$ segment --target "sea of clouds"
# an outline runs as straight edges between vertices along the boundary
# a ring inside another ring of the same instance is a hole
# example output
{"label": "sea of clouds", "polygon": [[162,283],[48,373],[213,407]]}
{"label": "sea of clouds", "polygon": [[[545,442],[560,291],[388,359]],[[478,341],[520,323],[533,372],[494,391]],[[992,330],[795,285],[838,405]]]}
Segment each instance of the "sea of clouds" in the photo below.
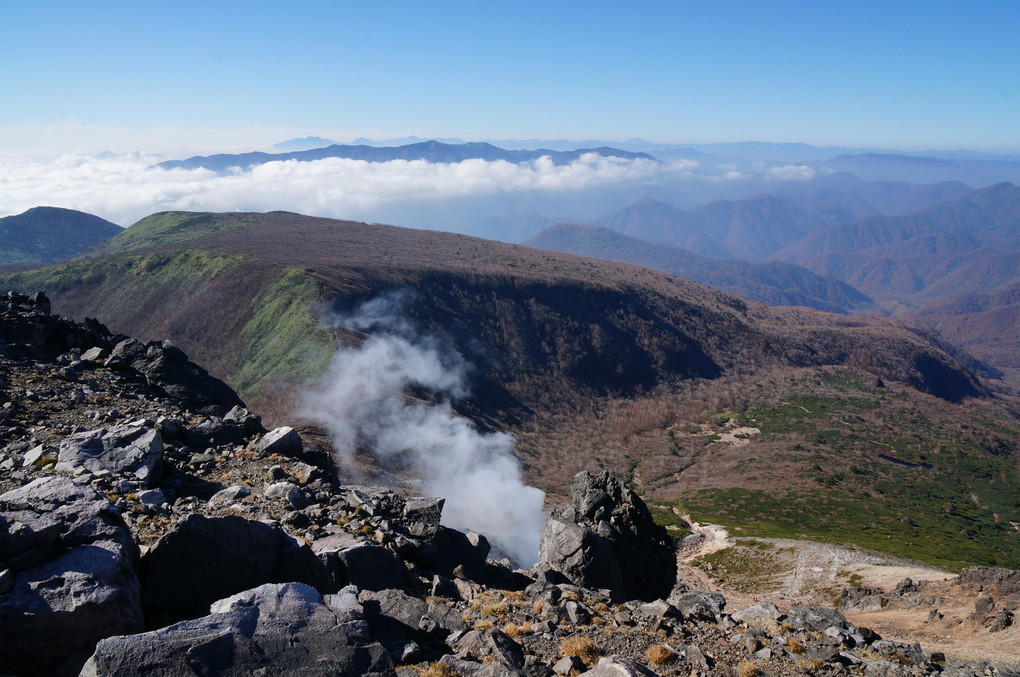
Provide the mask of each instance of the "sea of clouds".
{"label": "sea of clouds", "polygon": [[[555,216],[577,216],[571,210],[622,207],[613,200],[629,200],[647,196],[668,197],[669,187],[695,183],[703,193],[708,184],[748,178],[748,173],[706,171],[694,160],[661,162],[645,159],[626,159],[587,154],[568,164],[556,165],[548,157],[521,164],[499,161],[469,160],[457,163],[432,163],[422,160],[373,163],[336,157],[314,161],[277,161],[221,174],[205,169],[164,169],[155,166],[163,157],[135,154],[99,156],[66,155],[50,160],[23,156],[0,158],[0,216],[20,213],[35,206],[57,206],[98,215],[124,227],[157,211],[261,211],[284,210],[310,215],[369,221],[392,219],[399,225],[442,225],[415,222],[415,214],[426,214],[443,203],[466,206],[462,219],[482,218],[534,203],[559,211]],[[771,169],[758,177],[791,180],[810,179],[814,170],[800,166]],[[477,214],[466,214],[468,204]]]}
{"label": "sea of clouds", "polygon": [[15,214],[39,205],[64,207],[95,214],[124,226],[159,210],[213,211],[259,211],[284,210],[313,215],[369,220],[380,205],[400,201],[433,200],[537,191],[577,191],[618,183],[657,181],[692,173],[698,164],[687,160],[666,165],[645,159],[629,160],[588,154],[569,164],[555,166],[547,157],[523,164],[474,160],[448,164],[401,160],[379,163],[337,158],[310,161],[276,161],[221,175],[207,169],[164,169],[153,166],[162,158],[137,154],[100,157],[68,155],[52,160],[5,158],[0,165],[0,215]]}

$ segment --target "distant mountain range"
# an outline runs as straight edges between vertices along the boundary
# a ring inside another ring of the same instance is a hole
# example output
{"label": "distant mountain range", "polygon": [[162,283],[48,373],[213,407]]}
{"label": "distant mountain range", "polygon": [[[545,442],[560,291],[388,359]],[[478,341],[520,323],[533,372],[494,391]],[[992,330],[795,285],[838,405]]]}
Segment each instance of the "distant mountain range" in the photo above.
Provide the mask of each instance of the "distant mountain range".
{"label": "distant mountain range", "polygon": [[269,162],[291,160],[312,161],[330,158],[341,158],[377,162],[386,162],[396,160],[423,160],[436,163],[455,163],[471,159],[480,159],[490,161],[504,161],[517,164],[532,161],[547,155],[556,165],[568,164],[583,155],[591,153],[607,157],[655,160],[651,155],[606,147],[576,149],[568,151],[557,151],[544,149],[532,150],[506,150],[487,143],[473,143],[449,144],[433,140],[405,145],[390,147],[380,147],[365,145],[332,145],[327,147],[273,154],[261,152],[197,156],[182,160],[165,161],[156,166],[167,169],[181,168],[188,169],[204,168],[219,172],[224,172],[233,168],[243,169]]}
{"label": "distant mountain range", "polygon": [[1002,183],[935,204],[915,213],[896,216],[877,215],[820,229],[774,253],[776,258],[800,264],[818,273],[844,280],[868,293],[888,298],[915,295],[944,297],[952,293],[989,291],[1017,277],[1020,272],[1020,188],[1008,183]]}
{"label": "distant mountain range", "polygon": [[97,243],[110,238],[123,231],[121,227],[97,216],[74,210],[52,207],[35,207],[20,214],[0,218],[0,265],[35,265],[53,262],[72,255]]}
{"label": "distant mountain range", "polygon": [[760,194],[736,201],[717,200],[691,210],[682,210],[661,201],[650,199],[640,200],[604,217],[594,219],[594,223],[646,241],[684,248],[705,256],[760,261],[814,233],[841,221],[849,221],[872,215],[897,214],[926,207],[972,190],[963,184],[947,183],[919,186],[903,182],[878,182],[866,184],[852,178],[837,178],[839,182],[830,181],[783,194]]}
{"label": "distant mountain range", "polygon": [[778,261],[751,263],[743,260],[711,258],[680,248],[653,244],[604,227],[573,224],[558,224],[542,231],[524,244],[536,248],[649,267],[698,282],[744,298],[772,305],[805,306],[827,311],[847,313],[856,308],[871,306],[871,300],[852,286],[831,278],[823,278],[800,266]]}

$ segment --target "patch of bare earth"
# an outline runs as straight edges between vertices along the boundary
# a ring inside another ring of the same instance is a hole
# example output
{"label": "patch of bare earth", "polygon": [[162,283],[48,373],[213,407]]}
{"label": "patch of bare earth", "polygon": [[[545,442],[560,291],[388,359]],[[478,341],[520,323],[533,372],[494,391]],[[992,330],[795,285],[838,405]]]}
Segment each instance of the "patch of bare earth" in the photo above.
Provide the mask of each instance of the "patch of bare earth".
{"label": "patch of bare earth", "polygon": [[[988,660],[1020,667],[1020,626],[1014,625],[994,633],[973,617],[977,599],[984,594],[962,589],[953,573],[846,547],[786,539],[734,539],[720,526],[692,524],[693,530],[706,536],[699,546],[680,551],[678,562],[681,578],[702,589],[721,592],[727,599],[729,609],[735,611],[755,604],[774,603],[783,611],[796,606],[838,607],[841,591],[846,588],[865,587],[890,592],[906,578],[921,584],[918,593],[899,596],[890,594],[881,608],[871,611],[840,611],[855,625],[872,628],[885,639],[910,643],[919,642],[926,652],[941,651],[948,656],[970,661]],[[744,575],[755,562],[770,577],[771,585],[748,590]]]}

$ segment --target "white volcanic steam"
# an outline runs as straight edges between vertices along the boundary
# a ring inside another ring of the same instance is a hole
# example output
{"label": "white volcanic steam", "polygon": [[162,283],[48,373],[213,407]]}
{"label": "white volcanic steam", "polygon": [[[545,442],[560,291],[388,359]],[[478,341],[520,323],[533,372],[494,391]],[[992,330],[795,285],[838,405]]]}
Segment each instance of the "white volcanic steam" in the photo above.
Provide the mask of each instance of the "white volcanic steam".
{"label": "white volcanic steam", "polygon": [[523,484],[521,469],[512,452],[516,440],[504,433],[480,433],[469,421],[454,414],[447,400],[427,404],[405,396],[408,386],[422,389],[440,397],[467,398],[469,365],[459,353],[436,336],[418,332],[402,310],[411,297],[409,291],[383,295],[361,305],[352,315],[334,318],[335,324],[370,334],[360,347],[345,346],[336,354],[324,378],[303,403],[303,414],[330,429],[340,464],[350,467],[359,444],[366,446],[381,459],[402,461],[420,477],[427,493],[446,498],[442,521],[450,527],[482,533],[501,551],[523,567],[537,562],[539,538],[545,519],[543,512],[544,491]]}

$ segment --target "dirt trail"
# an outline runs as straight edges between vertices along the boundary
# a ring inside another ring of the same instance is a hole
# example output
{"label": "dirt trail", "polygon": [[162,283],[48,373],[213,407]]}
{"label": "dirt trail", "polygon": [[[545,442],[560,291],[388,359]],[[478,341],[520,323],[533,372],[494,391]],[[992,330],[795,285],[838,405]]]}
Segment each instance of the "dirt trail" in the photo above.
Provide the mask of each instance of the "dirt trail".
{"label": "dirt trail", "polygon": [[[955,573],[841,546],[785,539],[732,539],[723,527],[709,524],[697,525],[692,529],[705,537],[698,547],[682,552],[678,558],[681,577],[705,589],[722,592],[728,600],[728,609],[735,610],[758,603],[773,602],[782,610],[795,606],[835,606],[843,588],[861,586],[890,591],[906,578],[919,582],[928,582],[925,593],[909,600],[895,601],[877,611],[843,613],[852,623],[874,629],[887,639],[921,644],[925,651],[938,651],[967,660],[990,660],[1020,667],[1020,625],[993,633],[972,619],[975,597],[953,584]],[[759,558],[767,554],[770,574],[777,583],[768,591],[740,589],[745,582],[736,577],[728,579],[726,567],[717,566],[708,571],[696,565],[700,558],[732,547],[733,559],[739,564],[743,553]],[[929,613],[936,608],[943,618],[929,620]]]}

